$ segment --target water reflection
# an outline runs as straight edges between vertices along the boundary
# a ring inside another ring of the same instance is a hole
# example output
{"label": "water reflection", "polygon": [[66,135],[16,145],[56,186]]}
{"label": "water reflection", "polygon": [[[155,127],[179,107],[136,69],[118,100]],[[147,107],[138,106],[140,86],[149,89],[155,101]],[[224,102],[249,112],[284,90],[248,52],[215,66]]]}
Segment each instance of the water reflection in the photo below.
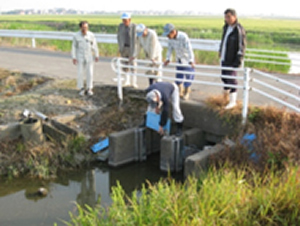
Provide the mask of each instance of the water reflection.
{"label": "water reflection", "polygon": [[[168,175],[160,173],[159,166],[159,156],[150,156],[146,162],[134,164],[130,164],[119,168],[110,168],[105,164],[99,163],[94,167],[88,169],[59,174],[58,178],[52,181],[45,181],[23,178],[4,182],[0,180],[0,225],[51,225],[55,222],[62,226],[61,219],[65,220],[69,220],[69,212],[76,212],[75,202],[84,205],[94,206],[101,197],[101,205],[106,206],[111,204],[111,200],[110,195],[111,191],[111,187],[116,185],[118,180],[128,195],[135,189],[140,189],[142,184],[147,180],[153,183]],[[45,198],[33,195],[40,187],[44,187],[48,189],[49,193]],[[177,179],[181,179],[183,175],[174,175]]]}

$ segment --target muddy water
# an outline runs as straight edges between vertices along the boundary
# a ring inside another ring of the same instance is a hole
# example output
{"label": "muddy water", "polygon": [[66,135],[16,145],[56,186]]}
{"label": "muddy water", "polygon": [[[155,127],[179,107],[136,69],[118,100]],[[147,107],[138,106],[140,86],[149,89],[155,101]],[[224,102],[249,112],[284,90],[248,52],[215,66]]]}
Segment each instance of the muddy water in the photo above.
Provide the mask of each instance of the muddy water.
{"label": "muddy water", "polygon": [[[168,176],[159,170],[159,155],[149,156],[146,162],[127,165],[116,169],[111,168],[103,163],[98,163],[95,167],[66,174],[61,174],[55,181],[49,182],[24,178],[8,181],[0,181],[0,226],[8,226],[20,225],[24,226],[29,225],[53,225],[54,221],[59,225],[64,225],[61,220],[69,220],[69,212],[76,212],[75,203],[76,202],[82,205],[87,204],[91,206],[95,205],[99,197],[101,197],[101,205],[106,206],[111,204],[110,192],[112,187],[119,180],[121,184],[127,193],[131,193],[135,189],[140,189],[142,184],[147,180],[153,183],[157,182],[159,179]],[[40,187],[44,187],[49,190],[49,194],[43,198],[34,195],[35,191]],[[175,174],[174,177],[179,180],[182,180],[182,174]]]}

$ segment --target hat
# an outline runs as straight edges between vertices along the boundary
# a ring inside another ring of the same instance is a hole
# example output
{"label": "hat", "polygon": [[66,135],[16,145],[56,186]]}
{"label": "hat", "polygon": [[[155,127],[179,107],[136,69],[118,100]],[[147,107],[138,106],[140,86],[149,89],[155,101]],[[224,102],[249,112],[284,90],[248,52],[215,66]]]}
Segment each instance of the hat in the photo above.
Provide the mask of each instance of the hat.
{"label": "hat", "polygon": [[146,99],[148,103],[150,108],[153,109],[157,108],[159,104],[159,99],[158,101],[156,92],[159,93],[159,91],[155,89],[147,93],[146,98]]}
{"label": "hat", "polygon": [[121,19],[130,19],[131,18],[131,14],[129,13],[125,13],[127,12],[123,13],[121,16]]}
{"label": "hat", "polygon": [[164,36],[168,36],[172,30],[173,31],[175,28],[176,27],[172,24],[169,23],[165,25],[163,29],[164,30],[163,35]]}
{"label": "hat", "polygon": [[144,32],[146,28],[147,27],[143,24],[138,24],[136,27],[137,37],[139,37],[143,36]]}

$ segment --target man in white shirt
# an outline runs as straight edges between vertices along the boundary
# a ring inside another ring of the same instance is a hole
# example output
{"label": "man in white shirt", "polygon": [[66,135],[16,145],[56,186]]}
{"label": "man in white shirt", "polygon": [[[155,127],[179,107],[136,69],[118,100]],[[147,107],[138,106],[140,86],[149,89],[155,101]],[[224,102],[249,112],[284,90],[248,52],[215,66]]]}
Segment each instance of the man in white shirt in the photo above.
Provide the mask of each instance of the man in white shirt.
{"label": "man in white shirt", "polygon": [[[161,77],[161,71],[156,70],[162,68],[161,60],[162,62],[162,48],[160,43],[158,39],[157,33],[153,30],[148,28],[143,24],[138,24],[136,30],[138,39],[137,42],[137,47],[135,55],[136,58],[140,54],[141,48],[144,50],[146,59],[152,60],[152,64],[148,65],[148,66],[154,68],[151,70],[149,70],[145,73],[148,75],[157,75],[155,76]],[[155,78],[149,78],[149,82],[151,86],[154,82],[162,80],[159,77],[157,81]]]}
{"label": "man in white shirt", "polygon": [[[194,55],[191,44],[189,38],[186,33],[176,30],[174,24],[166,24],[164,27],[164,31],[163,36],[167,36],[169,38],[168,47],[167,57],[164,63],[165,66],[169,64],[173,50],[175,50],[176,56],[176,61],[181,64],[190,64],[190,66],[179,66],[176,68],[178,71],[182,71],[182,73],[177,73],[175,77],[181,80],[175,81],[179,87],[180,95],[185,100],[189,99],[189,95],[191,91],[191,84],[190,80],[194,80],[194,71],[195,73],[194,64]],[[185,77],[185,81],[183,85],[182,81]]]}
{"label": "man in white shirt", "polygon": [[[77,80],[77,88],[80,90],[79,95],[84,96],[86,92],[88,96],[93,96],[93,67],[94,55],[97,63],[99,59],[99,54],[96,39],[93,33],[88,30],[88,21],[83,21],[79,23],[80,31],[75,34],[73,38],[72,49],[71,53],[74,65],[77,65],[78,69]],[[85,73],[86,77],[86,86],[87,90],[84,89],[83,72]]]}

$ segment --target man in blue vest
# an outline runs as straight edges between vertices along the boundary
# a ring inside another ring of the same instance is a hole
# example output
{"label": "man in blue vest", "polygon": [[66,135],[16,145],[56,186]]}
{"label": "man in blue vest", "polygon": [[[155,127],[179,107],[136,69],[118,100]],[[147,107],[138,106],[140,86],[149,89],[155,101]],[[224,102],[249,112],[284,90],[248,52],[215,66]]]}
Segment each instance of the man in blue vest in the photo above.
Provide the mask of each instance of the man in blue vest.
{"label": "man in blue vest", "polygon": [[184,118],[181,111],[180,106],[180,102],[179,91],[178,87],[175,83],[163,82],[158,82],[153,84],[146,89],[147,94],[146,99],[148,103],[148,111],[152,111],[158,113],[156,114],[161,114],[161,118],[159,123],[160,127],[158,132],[162,135],[164,134],[163,127],[166,125],[169,113],[170,105],[171,101],[173,112],[173,118],[177,125],[177,130],[176,135],[181,137]]}

